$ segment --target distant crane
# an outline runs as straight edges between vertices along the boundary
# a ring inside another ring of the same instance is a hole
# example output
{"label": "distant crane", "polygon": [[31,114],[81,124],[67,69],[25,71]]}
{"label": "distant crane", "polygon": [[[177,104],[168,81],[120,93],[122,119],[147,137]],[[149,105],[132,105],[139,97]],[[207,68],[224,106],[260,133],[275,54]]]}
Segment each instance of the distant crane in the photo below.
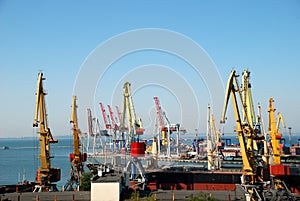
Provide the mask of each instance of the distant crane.
{"label": "distant crane", "polygon": [[143,185],[142,189],[143,188],[146,180],[145,175],[145,171],[141,162],[137,157],[144,156],[145,152],[146,146],[145,142],[140,142],[139,139],[139,135],[142,135],[144,131],[141,120],[140,118],[137,119],[132,99],[130,87],[130,84],[131,83],[127,82],[124,84],[123,93],[124,98],[123,103],[123,110],[121,126],[121,131],[124,132],[125,130],[125,122],[126,112],[127,114],[128,135],[126,147],[130,147],[131,157],[128,161],[127,165],[126,166],[126,171],[131,172],[130,180],[134,181],[138,181],[140,180]]}
{"label": "distant crane", "polygon": [[[159,102],[159,98],[155,96],[154,99],[156,107],[156,112],[159,125],[159,131],[161,134],[162,141],[162,145],[167,145],[167,139],[166,141],[167,136],[166,131],[167,131],[165,126],[164,124],[163,117],[164,113],[162,112],[161,107]],[[160,153],[160,135],[158,135],[158,149]]]}
{"label": "distant crane", "polygon": [[57,191],[56,185],[51,182],[56,182],[60,180],[60,169],[51,166],[51,158],[54,158],[50,154],[50,143],[58,143],[58,140],[53,138],[48,123],[46,108],[45,97],[46,93],[43,87],[43,80],[45,80],[43,73],[39,73],[38,78],[36,92],[36,100],[34,118],[33,127],[37,127],[40,126],[40,133],[39,131],[40,137],[39,139],[40,143],[40,156],[39,154],[40,162],[40,166],[38,170],[37,169],[36,182],[39,184],[35,187],[34,192],[49,191]]}
{"label": "distant crane", "polygon": [[[159,101],[159,98],[155,96],[154,99],[156,107],[157,118],[159,123],[159,131],[161,134],[162,140],[162,144],[163,146],[167,146],[167,156],[170,157],[171,155],[170,139],[170,135],[172,132],[173,131],[177,131],[176,143],[177,151],[177,155],[179,155],[179,131],[180,124],[171,124],[169,120],[164,111],[162,111]],[[160,153],[160,137],[159,134],[157,139],[158,141],[158,153]],[[168,122],[167,123],[165,126],[164,119]]]}
{"label": "distant crane", "polygon": [[90,108],[87,109],[88,113],[88,127],[89,133],[87,142],[87,146],[86,148],[87,152],[89,152],[90,142],[90,136],[93,137],[93,142],[92,153],[95,154],[96,142],[97,137],[101,138],[100,139],[100,143],[102,148],[102,152],[104,151],[103,148],[103,141],[102,136],[110,136],[107,134],[107,130],[101,130],[101,127],[98,118],[94,118],[92,117],[92,113]]}
{"label": "distant crane", "polygon": [[[218,147],[220,143],[220,133],[216,128],[214,118],[212,113],[211,112],[211,107],[212,106],[208,105],[207,120],[207,149],[208,165],[208,169],[210,170],[214,168],[219,169],[220,167],[220,163],[221,161],[219,157],[219,152]],[[212,137],[212,132],[214,137],[213,139]]]}
{"label": "distant crane", "polygon": [[73,129],[73,144],[74,152],[70,154],[71,169],[70,174],[70,178],[68,182],[64,187],[64,190],[72,190],[76,189],[79,190],[79,187],[81,183],[81,179],[84,172],[84,164],[83,164],[87,159],[87,154],[83,152],[81,143],[79,137],[81,133],[80,129],[78,128],[77,109],[76,100],[76,96],[73,96],[72,103],[72,111],[70,123],[74,124],[73,125],[72,131]]}
{"label": "distant crane", "polygon": [[273,98],[270,98],[269,101],[269,111],[268,109],[269,115],[269,130],[271,139],[272,149],[272,153],[271,155],[273,160],[271,164],[273,165],[277,165],[281,164],[281,152],[280,154],[278,139],[279,141],[282,137],[281,133],[279,133],[279,126],[281,121],[284,128],[286,127],[284,121],[283,117],[282,117],[281,113],[278,113],[277,118],[277,120],[275,116],[275,109],[273,106],[273,102],[274,102]]}
{"label": "distant crane", "polygon": [[127,144],[129,144],[129,142],[138,141],[139,141],[139,135],[142,135],[144,131],[144,130],[142,127],[142,122],[140,118],[137,119],[136,116],[134,105],[132,99],[130,87],[130,83],[128,82],[127,81],[124,85],[123,90],[123,94],[124,98],[123,103],[123,111],[121,125],[121,129],[123,133],[125,130],[125,120],[126,114],[127,112],[128,128],[128,135]]}
{"label": "distant crane", "polygon": [[111,128],[114,130],[118,130],[118,125],[116,123],[115,118],[113,114],[113,111],[110,105],[107,105],[109,111],[111,122]]}
{"label": "distant crane", "polygon": [[105,126],[106,130],[107,129],[111,128],[111,124],[108,123],[106,112],[105,110],[102,102],[98,103],[100,104],[100,108],[102,113],[103,119]]}
{"label": "distant crane", "polygon": [[116,137],[117,133],[117,130],[119,130],[119,128],[117,124],[116,123],[113,113],[113,111],[110,105],[107,105],[109,111],[111,122],[111,126],[109,127],[113,130],[114,140],[113,145],[114,143],[114,151],[116,151],[117,135]]}
{"label": "distant crane", "polygon": [[89,108],[87,109],[88,121],[88,133],[87,144],[86,149],[89,154],[90,142],[90,137],[94,137],[93,127],[93,123],[91,109]]}
{"label": "distant crane", "polygon": [[118,124],[120,128],[121,120],[121,114],[120,110],[118,106],[115,106],[116,108],[118,120]]}
{"label": "distant crane", "polygon": [[88,115],[88,126],[89,136],[94,136],[93,129],[92,117],[91,110],[90,108],[87,109]]}

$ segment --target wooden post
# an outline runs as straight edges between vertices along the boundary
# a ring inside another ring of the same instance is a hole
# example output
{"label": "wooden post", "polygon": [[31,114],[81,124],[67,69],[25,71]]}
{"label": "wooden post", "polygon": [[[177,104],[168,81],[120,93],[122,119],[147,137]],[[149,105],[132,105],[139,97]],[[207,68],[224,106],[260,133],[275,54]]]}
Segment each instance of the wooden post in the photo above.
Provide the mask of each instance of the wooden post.
{"label": "wooden post", "polygon": [[174,191],[172,191],[172,201],[176,200],[175,199]]}
{"label": "wooden post", "polygon": [[57,198],[55,193],[54,196],[54,201],[57,201]]}
{"label": "wooden post", "polygon": [[72,194],[72,201],[75,201],[75,194]]}
{"label": "wooden post", "polygon": [[[153,195],[154,199],[154,201],[156,201],[157,197],[156,193],[154,193],[154,197]],[[0,199],[0,201],[1,201],[1,200]]]}
{"label": "wooden post", "polygon": [[18,192],[18,201],[20,201],[20,194]]}
{"label": "wooden post", "polygon": [[35,201],[39,201],[39,196],[37,194],[36,197]]}

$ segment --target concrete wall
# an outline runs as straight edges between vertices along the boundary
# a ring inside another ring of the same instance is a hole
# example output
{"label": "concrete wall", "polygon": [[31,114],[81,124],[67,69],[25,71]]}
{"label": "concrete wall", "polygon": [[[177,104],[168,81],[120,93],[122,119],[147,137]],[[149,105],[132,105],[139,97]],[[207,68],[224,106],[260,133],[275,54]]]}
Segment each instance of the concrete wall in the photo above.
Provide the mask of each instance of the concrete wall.
{"label": "concrete wall", "polygon": [[120,184],[115,182],[109,183],[110,182],[106,182],[104,183],[91,183],[91,201],[119,201],[120,199]]}

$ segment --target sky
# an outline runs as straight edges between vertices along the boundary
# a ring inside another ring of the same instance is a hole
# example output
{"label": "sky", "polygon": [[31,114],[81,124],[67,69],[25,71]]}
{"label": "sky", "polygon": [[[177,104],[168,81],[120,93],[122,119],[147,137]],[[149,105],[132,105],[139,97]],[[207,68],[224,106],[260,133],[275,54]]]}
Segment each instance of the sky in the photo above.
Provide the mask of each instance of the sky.
{"label": "sky", "polygon": [[[282,113],[287,127],[292,127],[292,133],[300,133],[300,125],[298,121],[300,97],[300,47],[300,0],[282,1],[181,1],[89,1],[16,1],[0,0],[0,89],[1,93],[0,116],[0,137],[30,137],[36,135],[36,130],[32,128],[34,114],[37,74],[43,71],[45,79],[44,84],[48,93],[46,97],[49,126],[54,136],[71,135],[70,121],[72,96],[77,94],[79,126],[83,132],[87,132],[87,107],[92,109],[93,117],[97,117],[103,125],[99,102],[112,105],[116,116],[114,105],[123,108],[123,83],[130,82],[137,116],[141,117],[146,130],[145,135],[151,136],[155,129],[155,107],[153,97],[158,96],[163,109],[172,123],[179,123],[192,134],[197,128],[201,134],[206,132],[206,118],[208,104],[212,105],[212,111],[218,123],[220,119],[225,87],[232,68],[241,75],[245,68],[251,72],[252,93],[255,106],[260,102],[266,129],[268,124],[268,102],[270,97],[275,98],[274,107]],[[226,133],[232,133],[235,126],[232,107],[229,105],[226,125],[216,125]],[[194,44],[195,51],[187,44]],[[126,53],[121,53],[124,47]]]}

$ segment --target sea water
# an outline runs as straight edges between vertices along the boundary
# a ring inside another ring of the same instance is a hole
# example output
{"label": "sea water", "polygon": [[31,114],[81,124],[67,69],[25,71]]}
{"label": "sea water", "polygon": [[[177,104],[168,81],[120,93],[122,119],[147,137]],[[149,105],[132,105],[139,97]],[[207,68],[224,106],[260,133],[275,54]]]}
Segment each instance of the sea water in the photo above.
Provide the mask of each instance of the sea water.
{"label": "sea water", "polygon": [[[23,138],[0,138],[0,185],[16,184],[20,182],[25,179],[29,181],[35,181],[36,171],[39,167],[39,141],[38,137],[27,137]],[[70,172],[71,164],[69,160],[69,154],[73,152],[73,136],[65,136],[63,137],[58,137],[58,143],[54,144],[51,144],[51,155],[55,156],[51,160],[51,166],[56,167],[61,169],[61,180],[57,182],[57,186],[60,190],[63,185],[65,185],[70,177]],[[191,144],[193,140],[193,136],[181,136],[182,141],[180,142]],[[300,136],[297,134],[292,137],[293,144],[298,143],[298,139]],[[237,138],[233,135],[228,137],[231,138],[233,143],[237,143]],[[288,136],[286,136],[286,143],[288,143]],[[9,149],[4,149],[5,146]],[[85,168],[86,172],[89,169]],[[204,138],[206,136],[201,136]],[[98,162],[102,162],[101,160]]]}
{"label": "sea water", "polygon": [[[25,179],[29,181],[35,181],[36,171],[39,167],[39,139],[34,137],[24,138],[10,138],[8,139],[0,138],[0,185],[15,184],[20,182]],[[51,144],[50,153],[55,157],[51,159],[51,166],[61,168],[61,180],[56,184],[60,188],[65,184],[69,178],[71,164],[69,160],[69,154],[73,152],[72,139],[71,137],[60,137],[57,144]],[[3,148],[7,146],[7,149]]]}

